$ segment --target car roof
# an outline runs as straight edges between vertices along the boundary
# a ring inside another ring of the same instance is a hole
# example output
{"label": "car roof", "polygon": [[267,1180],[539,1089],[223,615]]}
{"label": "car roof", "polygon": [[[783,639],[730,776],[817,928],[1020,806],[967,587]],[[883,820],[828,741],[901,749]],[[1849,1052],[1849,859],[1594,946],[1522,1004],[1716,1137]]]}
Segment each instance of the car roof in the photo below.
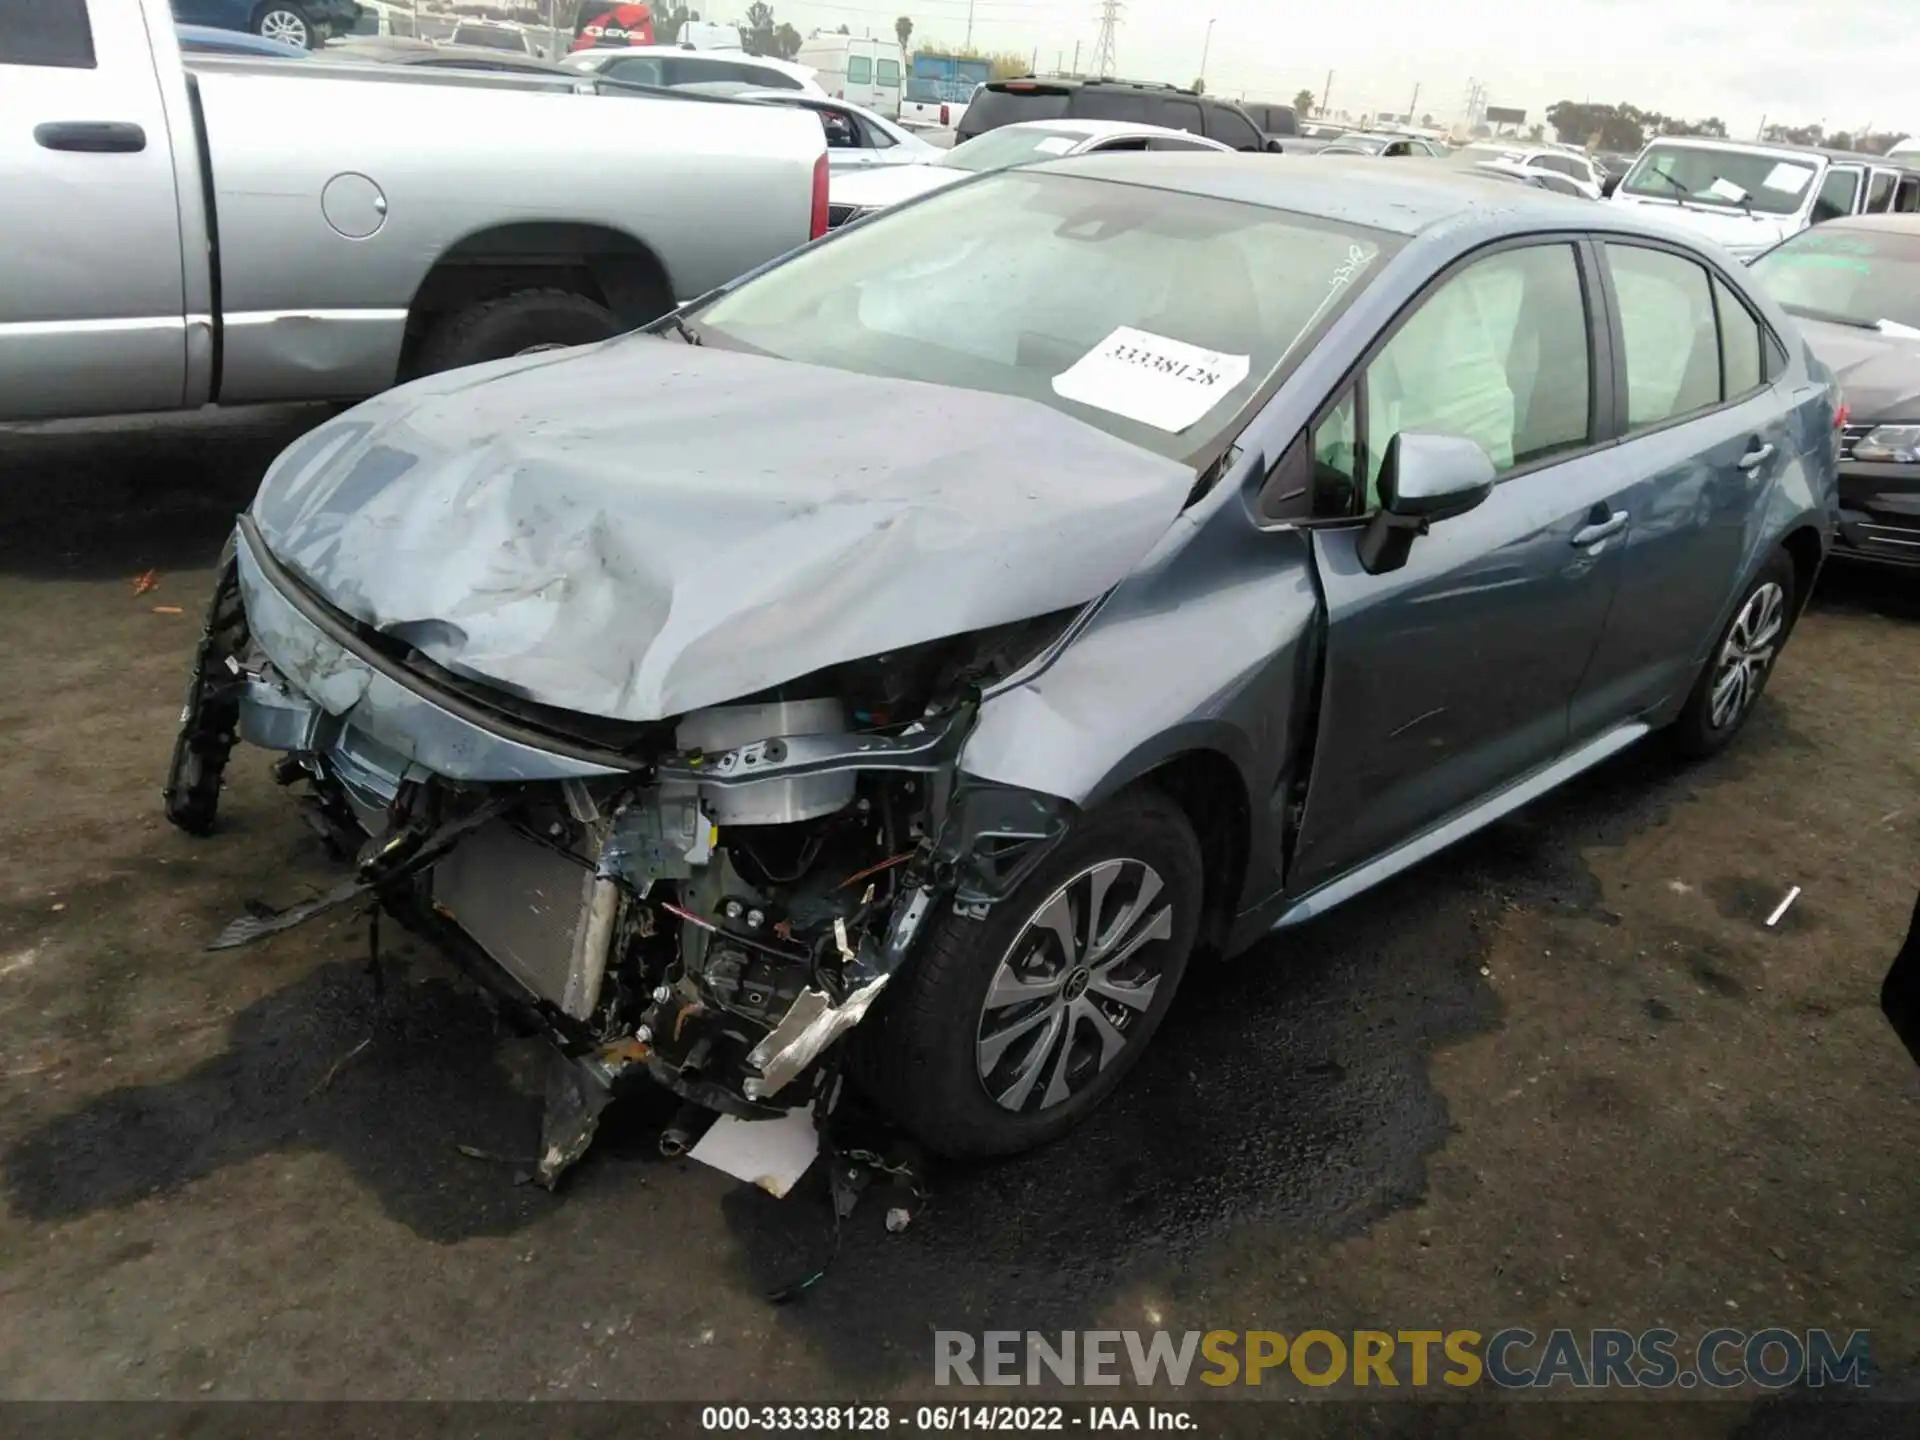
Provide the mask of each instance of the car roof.
{"label": "car roof", "polygon": [[1649,148],[1655,144],[1667,144],[1682,148],[1729,151],[1766,156],[1800,156],[1808,158],[1821,158],[1834,163],[1869,165],[1900,170],[1920,171],[1913,161],[1920,161],[1920,156],[1891,156],[1784,143],[1740,141],[1707,136],[1657,136],[1647,142]]}
{"label": "car roof", "polygon": [[1162,152],[1119,156],[1071,156],[1038,167],[1046,173],[1064,173],[1261,206],[1411,236],[1471,215],[1511,217],[1517,229],[1562,227],[1584,231],[1618,231],[1668,240],[1688,236],[1686,231],[1657,214],[1641,214],[1646,207],[1597,206],[1589,200],[1530,186],[1511,185],[1444,164],[1383,165],[1368,159],[1312,154],[1287,157],[1283,164],[1236,154]]}
{"label": "car roof", "polygon": [[1845,216],[1822,222],[1817,228],[1823,232],[1833,230],[1852,230],[1903,233],[1920,235],[1920,214],[1876,213]]}
{"label": "car roof", "polygon": [[1076,134],[1090,139],[1122,135],[1193,135],[1193,132],[1142,122],[1063,117],[1055,120],[1037,120],[1014,122],[984,133],[991,134],[1007,131],[1034,131],[1052,134]]}
{"label": "car roof", "polygon": [[1136,80],[1107,77],[1054,77],[1029,75],[1007,77],[986,82],[986,88],[1002,91],[1011,87],[1061,91],[1101,87],[1196,96],[1201,93],[1188,87],[1183,87],[1164,82]]}

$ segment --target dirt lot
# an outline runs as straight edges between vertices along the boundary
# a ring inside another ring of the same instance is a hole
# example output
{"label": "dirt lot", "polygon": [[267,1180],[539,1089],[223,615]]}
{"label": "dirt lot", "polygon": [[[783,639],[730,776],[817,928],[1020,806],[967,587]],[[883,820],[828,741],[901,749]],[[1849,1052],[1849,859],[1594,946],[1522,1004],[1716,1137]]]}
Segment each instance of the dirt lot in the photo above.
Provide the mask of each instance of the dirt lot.
{"label": "dirt lot", "polygon": [[[1866,1327],[1889,1377],[1920,1371],[1920,1083],[1876,1009],[1876,989],[1913,902],[1920,837],[1920,588],[1849,579],[1819,596],[1746,736],[1717,763],[1678,770],[1650,748],[1617,762],[1372,897],[1235,963],[1193,975],[1159,1042],[1114,1104],[1069,1142],[1012,1163],[940,1173],[932,1204],[906,1235],[885,1235],[877,1205],[856,1211],[829,1275],[796,1305],[769,1306],[766,1291],[817,1266],[830,1229],[817,1187],[780,1202],[654,1150],[659,1114],[629,1106],[558,1197],[513,1182],[536,1129],[522,1051],[429,956],[415,954],[378,1006],[357,921],[322,924],[234,954],[200,948],[252,896],[285,902],[332,875],[253,754],[237,758],[219,836],[193,843],[162,823],[158,790],[213,557],[263,466],[312,411],[0,435],[0,1182],[0,1394],[9,1397],[925,1397],[934,1328],[1323,1328]],[[1741,1407],[1691,1406],[1666,1433],[1724,1434],[1757,1422]],[[1777,930],[1763,920],[1792,884],[1804,890]]]}

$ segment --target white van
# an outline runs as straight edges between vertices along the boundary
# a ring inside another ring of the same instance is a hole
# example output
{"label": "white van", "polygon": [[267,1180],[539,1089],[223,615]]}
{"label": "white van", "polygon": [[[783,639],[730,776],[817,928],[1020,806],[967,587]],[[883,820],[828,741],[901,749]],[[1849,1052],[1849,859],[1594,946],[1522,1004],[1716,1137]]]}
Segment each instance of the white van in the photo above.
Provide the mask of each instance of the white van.
{"label": "white van", "polygon": [[802,44],[795,61],[816,71],[820,85],[833,97],[843,99],[896,121],[900,116],[905,53],[897,41],[819,33]]}

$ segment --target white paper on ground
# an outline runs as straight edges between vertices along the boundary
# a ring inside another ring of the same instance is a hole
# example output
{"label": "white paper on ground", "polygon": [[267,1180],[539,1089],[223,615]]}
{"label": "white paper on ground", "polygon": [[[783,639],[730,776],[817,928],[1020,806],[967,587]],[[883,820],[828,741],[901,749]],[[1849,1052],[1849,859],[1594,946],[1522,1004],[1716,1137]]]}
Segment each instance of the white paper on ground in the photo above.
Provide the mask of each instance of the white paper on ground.
{"label": "white paper on ground", "polygon": [[810,1104],[776,1119],[750,1121],[726,1114],[718,1118],[689,1152],[690,1158],[755,1185],[776,1197],[784,1197],[810,1166],[818,1152],[819,1140]]}
{"label": "white paper on ground", "polygon": [[1197,422],[1249,374],[1250,357],[1216,352],[1122,325],[1051,383],[1055,394],[1177,434]]}
{"label": "white paper on ground", "polygon": [[1762,182],[1765,188],[1792,195],[1798,195],[1805,189],[1813,174],[1811,169],[1787,162],[1781,162],[1776,164]]}
{"label": "white paper on ground", "polygon": [[1078,142],[1075,138],[1067,136],[1054,136],[1041,139],[1035,145],[1035,150],[1039,153],[1058,155],[1064,155],[1070,152]]}

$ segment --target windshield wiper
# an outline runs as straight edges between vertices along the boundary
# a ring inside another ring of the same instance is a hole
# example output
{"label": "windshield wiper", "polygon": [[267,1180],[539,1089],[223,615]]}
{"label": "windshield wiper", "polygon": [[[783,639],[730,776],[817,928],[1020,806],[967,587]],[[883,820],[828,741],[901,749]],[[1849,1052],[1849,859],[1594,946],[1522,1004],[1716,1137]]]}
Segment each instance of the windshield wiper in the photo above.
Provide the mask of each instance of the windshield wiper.
{"label": "windshield wiper", "polygon": [[1792,315],[1854,328],[1876,331],[1880,328],[1879,322],[1820,308],[1782,302],[1782,308]]}
{"label": "windshield wiper", "polygon": [[[1740,198],[1732,202],[1738,204],[1751,219],[1754,213],[1751,207],[1750,198],[1745,190],[1734,184],[1733,188],[1740,191]],[[1711,184],[1732,184],[1732,182],[1726,182],[1723,177],[1716,174]],[[1709,188],[1707,193],[1718,194]]]}
{"label": "windshield wiper", "polygon": [[697,333],[693,330],[676,309],[665,318],[665,323],[672,327],[687,344],[701,347],[704,343]]}
{"label": "windshield wiper", "polygon": [[1676,190],[1683,200],[1691,197],[1692,191],[1672,174],[1655,169],[1652,173],[1654,177],[1665,182]]}

